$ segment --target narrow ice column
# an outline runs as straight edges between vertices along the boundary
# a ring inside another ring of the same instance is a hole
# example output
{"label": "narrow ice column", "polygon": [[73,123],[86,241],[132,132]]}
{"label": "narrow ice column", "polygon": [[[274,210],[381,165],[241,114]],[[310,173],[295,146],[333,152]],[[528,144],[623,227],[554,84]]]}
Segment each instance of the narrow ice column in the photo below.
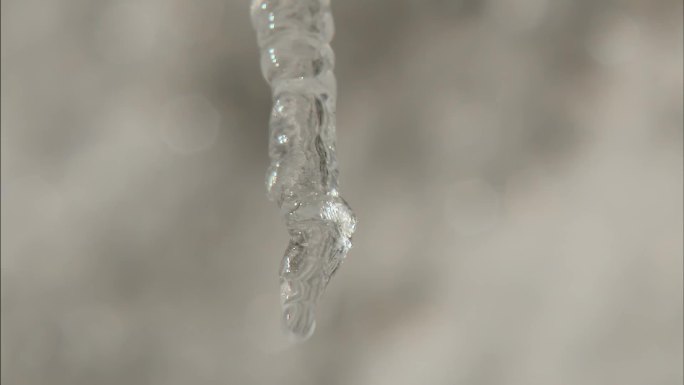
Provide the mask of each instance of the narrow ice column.
{"label": "narrow ice column", "polygon": [[334,30],[329,0],[252,0],[251,15],[261,53],[261,70],[273,93],[273,105],[269,126],[269,154],[272,161],[267,174],[268,197],[278,203],[285,220],[291,238],[280,267],[281,297],[284,325],[296,339],[306,339],[313,333],[315,326],[315,305],[330,279],[349,251],[356,221],[351,209],[338,193],[337,179],[338,173],[335,155],[335,120],[336,84],[333,72],[334,55],[330,45]]}

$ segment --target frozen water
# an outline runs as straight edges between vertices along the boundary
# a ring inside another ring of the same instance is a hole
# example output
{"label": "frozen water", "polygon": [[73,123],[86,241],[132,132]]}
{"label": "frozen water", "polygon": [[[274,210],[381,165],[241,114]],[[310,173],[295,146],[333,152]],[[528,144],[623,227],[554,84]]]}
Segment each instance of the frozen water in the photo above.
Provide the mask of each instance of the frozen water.
{"label": "frozen water", "polygon": [[280,270],[283,324],[296,339],[306,339],[313,333],[315,326],[315,305],[329,281],[349,251],[356,221],[351,209],[338,193],[335,151],[335,116],[336,84],[333,72],[334,54],[329,44],[334,30],[329,0],[252,0],[251,15],[261,51],[261,70],[273,92],[273,107],[270,120],[269,151],[271,161],[266,180],[269,198],[277,202],[284,216],[291,239],[284,255]]}

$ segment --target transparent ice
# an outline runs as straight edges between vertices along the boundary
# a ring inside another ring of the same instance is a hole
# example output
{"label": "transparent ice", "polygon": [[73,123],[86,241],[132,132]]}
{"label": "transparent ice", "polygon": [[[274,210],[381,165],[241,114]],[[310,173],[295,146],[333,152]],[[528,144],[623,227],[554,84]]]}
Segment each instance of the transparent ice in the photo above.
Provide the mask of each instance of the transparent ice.
{"label": "transparent ice", "polygon": [[329,44],[334,30],[329,0],[252,0],[251,17],[261,52],[261,70],[273,92],[273,105],[269,126],[269,153],[271,161],[266,180],[269,196],[281,209],[291,239],[283,257],[280,270],[282,311],[284,327],[297,339],[307,339],[315,329],[315,306],[331,278],[349,251],[356,221],[351,209],[338,193],[337,179],[338,173],[335,152],[335,122],[336,84],[333,72],[334,54]]}

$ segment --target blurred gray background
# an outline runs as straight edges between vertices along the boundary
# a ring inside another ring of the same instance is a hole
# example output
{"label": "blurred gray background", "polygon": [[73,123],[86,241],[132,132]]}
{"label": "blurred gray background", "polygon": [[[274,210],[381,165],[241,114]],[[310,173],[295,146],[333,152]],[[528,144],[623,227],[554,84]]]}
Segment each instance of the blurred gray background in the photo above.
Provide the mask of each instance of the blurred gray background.
{"label": "blurred gray background", "polygon": [[2,0],[2,383],[68,385],[146,384],[449,385],[676,385],[682,382],[682,2],[677,0],[334,0],[336,68],[339,83],[338,140],[342,192],[357,213],[359,224],[350,256],[331,283],[319,308],[317,332],[306,344],[290,345],[280,331],[277,269],[288,238],[276,206],[266,199],[267,131],[271,95],[259,71],[256,39],[249,23],[249,1],[223,0]]}

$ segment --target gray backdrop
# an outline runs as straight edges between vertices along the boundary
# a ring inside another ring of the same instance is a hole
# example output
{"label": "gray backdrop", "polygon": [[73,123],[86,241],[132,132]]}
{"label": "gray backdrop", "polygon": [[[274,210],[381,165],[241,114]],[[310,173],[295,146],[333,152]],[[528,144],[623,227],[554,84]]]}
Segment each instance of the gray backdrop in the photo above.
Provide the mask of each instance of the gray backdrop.
{"label": "gray backdrop", "polygon": [[306,344],[291,346],[280,332],[277,269],[288,238],[275,205],[264,196],[270,91],[261,77],[247,0],[2,0],[2,384],[101,385],[113,384],[472,385],[681,385],[682,381],[682,2],[677,0],[332,0],[337,30],[334,41],[339,85],[338,142],[342,192],[357,213],[359,224],[351,253],[330,286],[319,308],[317,333]]}

